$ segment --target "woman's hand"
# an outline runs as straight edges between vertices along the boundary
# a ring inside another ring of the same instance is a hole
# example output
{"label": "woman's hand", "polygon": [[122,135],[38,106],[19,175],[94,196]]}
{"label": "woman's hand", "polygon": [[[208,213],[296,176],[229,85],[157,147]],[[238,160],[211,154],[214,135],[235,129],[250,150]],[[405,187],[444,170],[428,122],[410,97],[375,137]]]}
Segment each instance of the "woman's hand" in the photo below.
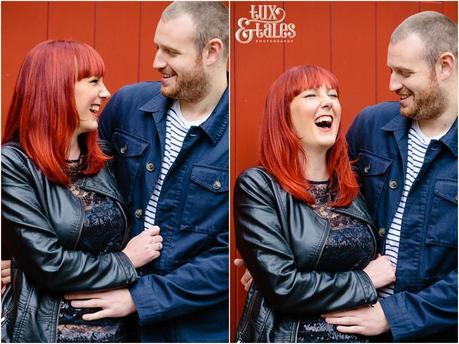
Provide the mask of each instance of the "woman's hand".
{"label": "woman's hand", "polygon": [[249,270],[246,267],[245,264],[244,260],[240,258],[236,258],[234,261],[234,265],[237,267],[239,267],[246,268],[245,271],[240,281],[246,291],[248,291],[250,287],[253,282],[253,280]]}
{"label": "woman's hand", "polygon": [[160,251],[163,247],[162,244],[163,238],[159,235],[160,229],[158,226],[152,226],[154,227],[145,230],[130,240],[125,247],[122,252],[126,254],[131,261],[135,268],[140,267],[159,257],[160,255]]}
{"label": "woman's hand", "polygon": [[11,281],[11,260],[1,260],[1,295],[6,289],[6,288]]}
{"label": "woman's hand", "polygon": [[394,267],[390,261],[388,256],[383,256],[378,254],[377,258],[371,261],[363,270],[370,278],[375,288],[378,289],[382,287],[392,283],[396,281],[395,271]]}

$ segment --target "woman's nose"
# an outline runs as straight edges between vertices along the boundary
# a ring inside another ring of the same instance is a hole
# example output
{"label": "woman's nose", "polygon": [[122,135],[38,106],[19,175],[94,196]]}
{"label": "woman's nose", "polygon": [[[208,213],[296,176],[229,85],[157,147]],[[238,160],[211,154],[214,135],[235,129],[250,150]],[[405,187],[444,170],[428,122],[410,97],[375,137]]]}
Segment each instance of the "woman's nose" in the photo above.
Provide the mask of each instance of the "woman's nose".
{"label": "woman's nose", "polygon": [[99,93],[99,97],[102,98],[107,99],[111,97],[111,94],[110,93],[104,84],[102,83],[100,92]]}

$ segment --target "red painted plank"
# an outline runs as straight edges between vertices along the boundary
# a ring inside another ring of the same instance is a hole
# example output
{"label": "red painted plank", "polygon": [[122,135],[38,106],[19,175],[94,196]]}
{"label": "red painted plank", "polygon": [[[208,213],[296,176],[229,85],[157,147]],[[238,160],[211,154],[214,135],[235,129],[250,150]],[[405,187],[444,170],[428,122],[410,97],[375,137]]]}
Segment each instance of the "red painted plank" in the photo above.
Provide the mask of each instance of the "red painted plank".
{"label": "red painted plank", "polygon": [[331,57],[330,48],[330,2],[286,2],[285,6],[288,22],[293,22],[296,26],[296,36],[291,44],[285,44],[285,60],[286,68],[297,65],[312,64],[319,65],[330,70]]}
{"label": "red painted plank", "polygon": [[19,67],[28,51],[38,43],[47,39],[47,34],[48,2],[2,2],[2,45],[2,127],[3,128],[10,103]]}
{"label": "red painted plank", "polygon": [[106,85],[112,93],[122,86],[128,83],[134,83],[138,81],[139,28],[140,12],[140,2],[96,2],[96,9],[95,38],[95,47],[103,57],[107,68]]}
{"label": "red painted plank", "polygon": [[166,7],[171,2],[142,2],[141,5],[140,32],[140,45],[139,68],[139,80],[159,80],[160,76],[158,72],[152,68],[154,58],[156,51],[153,41],[155,30],[161,14]]}
{"label": "red painted plank", "polygon": [[443,13],[457,23],[458,21],[458,2],[456,1],[446,1],[444,2],[443,3]]}
{"label": "red painted plank", "polygon": [[[281,7],[283,3],[275,2],[260,2],[254,3],[238,2],[232,4],[234,17],[232,21],[233,31],[231,43],[232,47],[233,63],[231,72],[236,76],[231,86],[232,96],[234,100],[231,107],[232,125],[235,135],[231,138],[233,142],[231,154],[234,162],[231,167],[232,173],[232,185],[236,177],[245,169],[256,164],[257,160],[258,135],[266,93],[270,85],[284,71],[284,61],[283,56],[284,52],[283,43],[266,43],[254,40],[245,45],[235,40],[234,33],[239,27],[237,22],[241,18],[250,18],[250,5],[276,5]],[[232,274],[231,288],[236,290],[232,294],[231,305],[236,311],[232,313],[230,338],[234,338],[234,330],[239,320],[245,300],[245,292],[239,282],[242,270]],[[234,258],[234,243],[231,257]],[[230,229],[234,233],[234,226]],[[231,238],[235,243],[233,234]]]}
{"label": "red painted plank", "polygon": [[375,3],[371,2],[334,2],[332,6],[332,70],[338,78],[340,82],[340,97],[342,108],[342,127],[346,131],[355,116],[362,107],[375,102],[375,25]]}
{"label": "red painted plank", "polygon": [[91,45],[92,47],[94,44],[94,33],[95,11],[95,2],[49,2],[49,22],[48,39],[70,39],[82,41]]}
{"label": "red painted plank", "polygon": [[398,100],[394,93],[389,91],[388,87],[390,74],[387,65],[387,50],[391,35],[394,30],[403,20],[419,11],[419,7],[418,3],[412,2],[380,2],[376,4],[377,12],[377,27],[376,50],[376,78],[377,102],[392,100]]}
{"label": "red painted plank", "polygon": [[[283,43],[271,43],[257,42],[255,39],[246,45],[233,40],[233,52],[235,55],[235,63],[233,71],[237,76],[236,84],[234,86],[234,90],[236,98],[236,105],[233,112],[236,119],[236,128],[237,132],[236,141],[237,146],[236,153],[238,156],[236,168],[236,174],[240,173],[244,169],[255,164],[257,157],[257,146],[254,142],[258,133],[265,97],[268,89],[271,84],[282,72],[284,68],[283,55]],[[249,16],[250,3],[235,3],[235,18],[237,19]],[[276,2],[271,2],[268,4],[281,6],[283,4]],[[267,3],[260,2],[256,5],[262,5]]]}
{"label": "red painted plank", "polygon": [[420,4],[420,11],[434,11],[438,12],[443,13],[443,3],[438,1],[421,1]]}

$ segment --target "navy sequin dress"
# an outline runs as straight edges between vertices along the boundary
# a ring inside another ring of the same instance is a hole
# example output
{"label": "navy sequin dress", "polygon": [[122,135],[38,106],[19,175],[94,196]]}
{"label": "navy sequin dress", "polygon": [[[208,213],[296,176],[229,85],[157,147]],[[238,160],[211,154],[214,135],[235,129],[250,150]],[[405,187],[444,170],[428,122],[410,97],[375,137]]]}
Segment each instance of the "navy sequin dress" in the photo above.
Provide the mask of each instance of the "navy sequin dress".
{"label": "navy sequin dress", "polygon": [[[79,174],[79,160],[69,162],[69,172],[72,182],[68,188],[82,203],[84,210],[84,222],[76,248],[78,250],[90,253],[96,256],[105,253],[121,251],[127,234],[125,228],[125,218],[120,208],[113,199],[97,193],[80,189],[76,182],[80,179],[85,177]],[[60,308],[57,341],[70,343],[93,342],[122,342],[129,341],[125,318],[110,318],[93,321],[82,321],[82,314],[95,312],[100,309],[73,308],[69,301],[63,300]]]}
{"label": "navy sequin dress", "polygon": [[[331,228],[330,234],[327,240],[316,270],[331,272],[354,270],[361,270],[373,259],[373,255],[375,251],[375,243],[369,228],[364,222],[346,215],[335,212],[327,205],[330,200],[330,194],[328,191],[327,182],[310,182],[311,187],[310,192],[314,195],[316,202],[312,207],[317,214],[329,221]],[[368,342],[368,338],[358,335],[340,333],[336,330],[336,326],[326,323],[324,319],[318,315],[304,318],[300,322],[297,340],[301,343],[314,342]]]}

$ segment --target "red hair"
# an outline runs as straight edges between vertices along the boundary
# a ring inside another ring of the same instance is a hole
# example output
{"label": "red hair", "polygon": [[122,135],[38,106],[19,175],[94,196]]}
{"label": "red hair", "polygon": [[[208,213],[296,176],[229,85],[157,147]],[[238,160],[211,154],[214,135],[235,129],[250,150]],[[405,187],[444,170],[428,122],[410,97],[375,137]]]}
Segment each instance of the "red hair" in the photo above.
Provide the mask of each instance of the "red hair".
{"label": "red hair", "polygon": [[[90,46],[81,42],[66,40],[50,40],[39,43],[27,54],[20,68],[6,122],[4,135],[2,143],[13,141],[18,142],[27,155],[35,162],[43,173],[51,180],[59,184],[66,185],[70,182],[67,170],[67,158],[72,136],[79,125],[79,115],[76,108],[74,88],[77,81],[92,76],[103,76],[105,69],[104,63],[100,55]],[[97,131],[79,135],[80,148],[87,153],[84,168],[81,172],[86,175],[97,173],[103,166],[108,157],[104,155],[97,143],[98,138]]]}
{"label": "red hair", "polygon": [[[293,129],[290,112],[290,104],[295,97],[305,90],[317,88],[325,85],[338,91],[338,80],[332,73],[318,66],[306,65],[291,68],[286,71],[273,83],[268,92],[266,99],[260,139],[260,163],[273,176],[284,189],[298,199],[310,204],[315,201],[313,196],[308,192],[309,184],[305,177],[307,157],[299,139]],[[359,188],[348,157],[347,144],[343,133],[340,127],[334,145],[328,150],[326,158],[327,168],[330,178],[330,192],[337,197],[329,205],[337,207],[348,206],[357,195]]]}

